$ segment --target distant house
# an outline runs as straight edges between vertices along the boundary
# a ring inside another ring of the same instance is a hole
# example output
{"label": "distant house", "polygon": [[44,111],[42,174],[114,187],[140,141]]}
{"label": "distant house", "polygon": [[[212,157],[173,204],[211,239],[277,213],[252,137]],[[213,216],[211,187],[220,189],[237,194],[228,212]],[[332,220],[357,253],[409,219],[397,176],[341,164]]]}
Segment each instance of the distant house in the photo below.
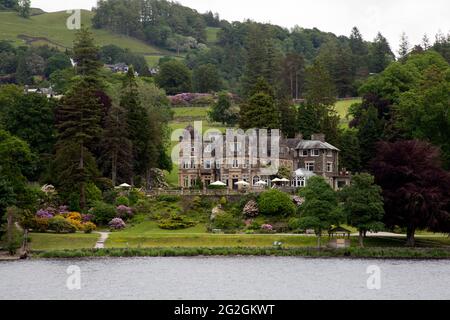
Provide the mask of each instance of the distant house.
{"label": "distant house", "polygon": [[24,90],[26,94],[32,93],[44,95],[48,98],[54,98],[59,99],[63,96],[60,95],[57,95],[55,91],[54,91],[52,87],[44,88],[45,87],[31,88],[27,86],[26,85]]}
{"label": "distant house", "polygon": [[129,69],[128,65],[127,65],[124,63],[118,63],[116,64],[107,64],[106,63],[105,68],[109,69],[114,73],[127,73]]}
{"label": "distant house", "polygon": [[[228,159],[226,163],[216,158],[216,150],[211,150],[211,144],[216,138],[209,141],[205,140],[199,135],[201,141],[195,141],[194,127],[190,126],[185,129],[190,132],[192,148],[184,148],[184,150],[191,150],[191,154],[183,156],[183,150],[180,150],[179,177],[179,186],[185,188],[195,187],[201,181],[205,187],[216,181],[221,181],[230,189],[238,189],[237,182],[242,181],[249,183],[251,187],[258,187],[262,181],[266,186],[271,186],[274,176],[269,176],[265,173],[267,164],[259,160],[253,164],[249,164],[249,146],[242,147],[239,143],[226,141],[226,135],[223,135],[223,151],[219,154],[227,154],[226,148],[231,148],[235,156],[232,160]],[[325,141],[325,134],[313,134],[311,140],[304,140],[301,134],[293,138],[280,138],[279,153],[279,165],[291,171],[289,186],[295,189],[305,187],[309,178],[316,175],[321,176],[336,190],[348,185],[351,179],[350,172],[339,172],[339,156],[340,150]],[[204,152],[197,152],[195,145],[201,145]],[[271,153],[269,145],[265,145],[263,149],[267,148],[266,155]],[[260,150],[258,140],[258,149]]]}

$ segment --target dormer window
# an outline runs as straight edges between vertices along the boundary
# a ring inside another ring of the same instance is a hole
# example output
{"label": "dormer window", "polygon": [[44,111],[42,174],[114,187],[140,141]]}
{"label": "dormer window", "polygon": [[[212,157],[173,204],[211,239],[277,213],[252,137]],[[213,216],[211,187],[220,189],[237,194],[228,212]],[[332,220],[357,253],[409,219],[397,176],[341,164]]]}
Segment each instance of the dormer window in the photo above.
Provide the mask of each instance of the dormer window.
{"label": "dormer window", "polygon": [[308,155],[308,150],[301,150],[300,152],[300,156],[305,157],[309,156]]}
{"label": "dormer window", "polygon": [[320,155],[320,150],[318,149],[315,149],[311,150],[311,156],[315,156],[316,157]]}

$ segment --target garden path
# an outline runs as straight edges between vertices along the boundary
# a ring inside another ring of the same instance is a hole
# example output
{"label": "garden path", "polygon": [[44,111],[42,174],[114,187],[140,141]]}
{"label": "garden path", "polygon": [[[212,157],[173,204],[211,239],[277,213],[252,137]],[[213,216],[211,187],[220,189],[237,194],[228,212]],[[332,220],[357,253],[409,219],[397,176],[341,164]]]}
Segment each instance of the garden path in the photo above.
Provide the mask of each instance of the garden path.
{"label": "garden path", "polygon": [[97,232],[100,236],[100,238],[95,245],[94,249],[103,249],[106,241],[108,238],[110,233],[108,232]]}

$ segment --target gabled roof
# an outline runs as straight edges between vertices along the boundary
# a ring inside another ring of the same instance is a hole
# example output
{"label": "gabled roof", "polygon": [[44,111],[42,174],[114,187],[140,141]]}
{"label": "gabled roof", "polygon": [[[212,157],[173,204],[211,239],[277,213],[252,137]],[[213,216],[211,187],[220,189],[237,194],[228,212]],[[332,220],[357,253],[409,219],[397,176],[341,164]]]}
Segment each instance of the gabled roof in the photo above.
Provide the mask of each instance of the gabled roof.
{"label": "gabled roof", "polygon": [[329,143],[316,140],[301,140],[297,145],[296,149],[298,150],[309,149],[324,149],[329,150],[340,151],[339,149],[330,144]]}

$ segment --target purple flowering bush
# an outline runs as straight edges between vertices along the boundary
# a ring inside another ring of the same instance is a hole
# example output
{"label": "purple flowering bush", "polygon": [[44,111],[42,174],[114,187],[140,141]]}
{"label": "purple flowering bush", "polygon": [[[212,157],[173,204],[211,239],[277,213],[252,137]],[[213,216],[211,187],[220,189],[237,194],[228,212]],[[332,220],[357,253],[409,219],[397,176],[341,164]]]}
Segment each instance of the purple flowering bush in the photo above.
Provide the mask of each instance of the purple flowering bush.
{"label": "purple flowering bush", "polygon": [[126,219],[131,218],[133,215],[133,209],[127,206],[123,205],[118,205],[116,209],[117,211],[118,217]]}
{"label": "purple flowering bush", "polygon": [[213,104],[215,100],[214,96],[210,94],[190,93],[184,93],[173,96],[169,96],[169,99],[172,106],[183,106],[204,105],[209,105]]}
{"label": "purple flowering bush", "polygon": [[82,221],[83,223],[92,222],[94,218],[94,215],[92,214],[82,214]]}
{"label": "purple flowering bush", "polygon": [[261,227],[262,230],[267,231],[273,231],[273,226],[269,224],[263,224]]}
{"label": "purple flowering bush", "polygon": [[46,209],[41,209],[37,211],[35,215],[36,215],[37,218],[44,219],[50,219],[54,217],[54,214],[48,210]]}
{"label": "purple flowering bush", "polygon": [[111,229],[112,230],[121,230],[125,228],[126,226],[125,222],[120,218],[115,218],[111,220],[108,225]]}

